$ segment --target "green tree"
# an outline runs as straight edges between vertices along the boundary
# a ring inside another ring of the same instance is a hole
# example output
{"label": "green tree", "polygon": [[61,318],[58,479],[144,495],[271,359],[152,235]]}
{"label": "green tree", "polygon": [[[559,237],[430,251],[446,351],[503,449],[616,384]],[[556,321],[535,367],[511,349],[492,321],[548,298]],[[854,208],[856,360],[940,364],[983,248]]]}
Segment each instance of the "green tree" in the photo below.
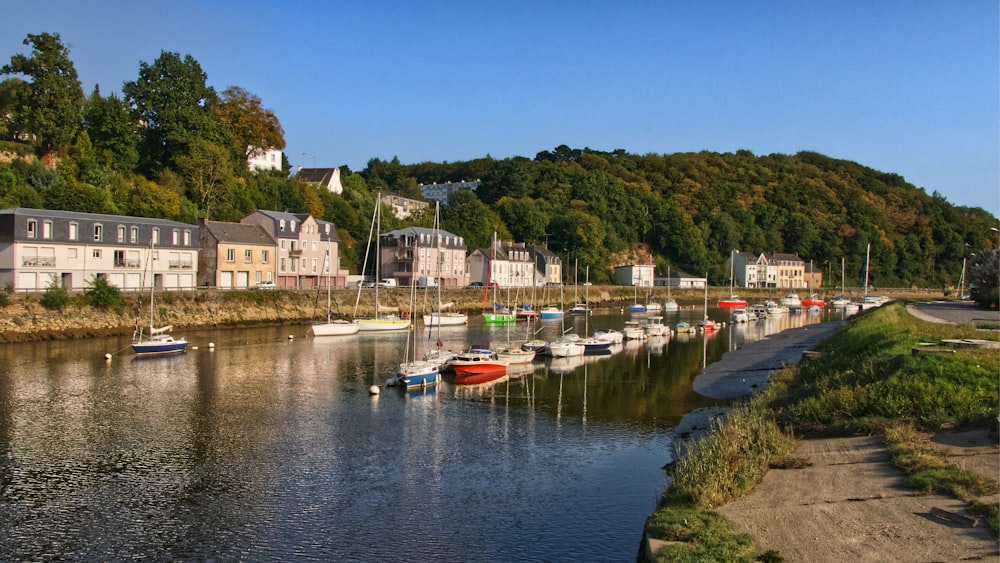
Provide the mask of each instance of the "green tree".
{"label": "green tree", "polygon": [[219,145],[204,139],[197,138],[190,141],[188,151],[175,158],[177,170],[185,179],[189,199],[197,203],[201,209],[205,211],[206,217],[218,217],[225,220],[234,220],[230,199],[235,181],[229,151]]}
{"label": "green tree", "polygon": [[234,143],[234,152],[243,156],[243,162],[269,148],[281,150],[285,148],[284,132],[278,119],[270,109],[266,109],[259,98],[242,88],[235,86],[231,86],[221,93],[219,104],[215,106],[218,117],[230,130]]}
{"label": "green tree", "polygon": [[23,126],[18,119],[16,111],[16,105],[20,90],[26,90],[28,86],[26,82],[18,78],[8,78],[0,81],[0,137],[7,139],[14,140],[17,136],[23,130]]}
{"label": "green tree", "polygon": [[235,145],[213,109],[218,100],[214,89],[207,85],[207,76],[195,59],[186,54],[182,60],[179,54],[163,51],[151,65],[141,61],[138,80],[124,83],[123,91],[134,117],[143,123],[140,157],[140,166],[149,176],[174,165],[176,160],[190,151],[188,145],[196,139],[217,144],[228,148]]}
{"label": "green tree", "polygon": [[16,88],[13,108],[19,122],[32,137],[34,143],[44,155],[72,142],[81,125],[84,95],[73,64],[69,58],[69,49],[62,44],[59,34],[42,33],[37,35],[29,33],[22,44],[32,46],[32,55],[14,54],[9,63],[0,68],[1,74],[19,74],[32,79],[26,88]]}
{"label": "green tree", "polygon": [[494,233],[501,239],[511,239],[511,235],[499,215],[484,204],[469,190],[459,190],[449,195],[449,204],[441,208],[441,221],[443,229],[456,235],[463,237],[470,252],[476,249],[490,246]]}
{"label": "green tree", "polygon": [[99,160],[105,166],[113,169],[124,175],[133,174],[138,164],[138,146],[140,138],[136,123],[130,115],[128,106],[124,101],[113,94],[105,99],[101,95],[97,86],[85,102],[83,116],[84,126]]}

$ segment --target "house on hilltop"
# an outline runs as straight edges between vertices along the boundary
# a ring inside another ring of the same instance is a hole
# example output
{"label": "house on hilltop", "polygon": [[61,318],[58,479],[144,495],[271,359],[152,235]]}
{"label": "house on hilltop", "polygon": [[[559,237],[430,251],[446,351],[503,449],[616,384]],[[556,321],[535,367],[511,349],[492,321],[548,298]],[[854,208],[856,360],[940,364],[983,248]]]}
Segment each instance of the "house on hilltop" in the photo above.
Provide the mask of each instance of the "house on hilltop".
{"label": "house on hilltop", "polygon": [[343,187],[341,183],[340,172],[339,168],[304,168],[299,166],[296,176],[310,184],[321,186],[330,192],[340,195],[343,191]]}

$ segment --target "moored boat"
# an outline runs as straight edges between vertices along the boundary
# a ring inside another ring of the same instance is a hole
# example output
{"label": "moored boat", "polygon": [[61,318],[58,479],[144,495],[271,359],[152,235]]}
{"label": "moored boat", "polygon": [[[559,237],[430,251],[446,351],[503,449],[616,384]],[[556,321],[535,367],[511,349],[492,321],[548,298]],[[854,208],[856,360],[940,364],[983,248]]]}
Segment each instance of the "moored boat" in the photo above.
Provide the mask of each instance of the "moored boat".
{"label": "moored boat", "polygon": [[650,316],[647,320],[644,330],[646,335],[650,337],[655,336],[665,336],[669,334],[669,327],[663,323],[663,316]]}
{"label": "moored boat", "polygon": [[645,330],[638,321],[625,321],[623,329],[624,338],[631,340],[640,340],[645,339],[647,335]]}

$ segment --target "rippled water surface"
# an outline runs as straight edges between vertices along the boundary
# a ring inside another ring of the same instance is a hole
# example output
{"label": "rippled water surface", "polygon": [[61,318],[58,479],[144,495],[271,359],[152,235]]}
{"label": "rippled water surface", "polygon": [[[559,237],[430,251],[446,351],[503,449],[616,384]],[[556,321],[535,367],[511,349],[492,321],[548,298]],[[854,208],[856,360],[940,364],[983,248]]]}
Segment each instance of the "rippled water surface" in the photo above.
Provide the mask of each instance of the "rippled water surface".
{"label": "rippled water surface", "polygon": [[[799,317],[727,329],[710,336],[627,344],[613,355],[576,362],[536,362],[530,372],[485,387],[463,388],[444,382],[434,391],[404,393],[390,388],[371,398],[368,386],[386,381],[406,351],[406,333],[312,339],[304,326],[185,333],[194,349],[175,357],[136,359],[126,351],[105,362],[103,355],[127,347],[125,338],[0,346],[0,560],[253,559],[502,561],[635,560],[644,521],[663,489],[662,465],[670,460],[671,429],[686,411],[712,403],[691,393],[691,381],[705,363],[779,328],[819,321],[819,317]],[[418,334],[418,352],[439,336],[447,348],[526,338],[526,326],[487,329],[474,325]],[[620,327],[627,315],[594,315],[585,328]],[[558,333],[560,324],[541,324],[540,338]],[[582,333],[583,319],[566,319]]]}

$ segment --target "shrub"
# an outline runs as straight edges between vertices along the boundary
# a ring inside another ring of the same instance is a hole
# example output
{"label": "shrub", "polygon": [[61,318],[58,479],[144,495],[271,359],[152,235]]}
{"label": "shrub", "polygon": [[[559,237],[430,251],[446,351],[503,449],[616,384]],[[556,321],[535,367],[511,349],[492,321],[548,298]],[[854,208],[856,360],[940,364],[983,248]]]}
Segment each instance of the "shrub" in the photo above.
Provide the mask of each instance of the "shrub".
{"label": "shrub", "polygon": [[70,303],[72,299],[69,293],[63,285],[53,276],[42,297],[39,303],[44,307],[53,310],[61,310]]}
{"label": "shrub", "polygon": [[123,303],[123,298],[119,288],[110,283],[104,278],[95,277],[88,287],[85,291],[86,301],[90,306],[97,308],[105,308],[120,307]]}

